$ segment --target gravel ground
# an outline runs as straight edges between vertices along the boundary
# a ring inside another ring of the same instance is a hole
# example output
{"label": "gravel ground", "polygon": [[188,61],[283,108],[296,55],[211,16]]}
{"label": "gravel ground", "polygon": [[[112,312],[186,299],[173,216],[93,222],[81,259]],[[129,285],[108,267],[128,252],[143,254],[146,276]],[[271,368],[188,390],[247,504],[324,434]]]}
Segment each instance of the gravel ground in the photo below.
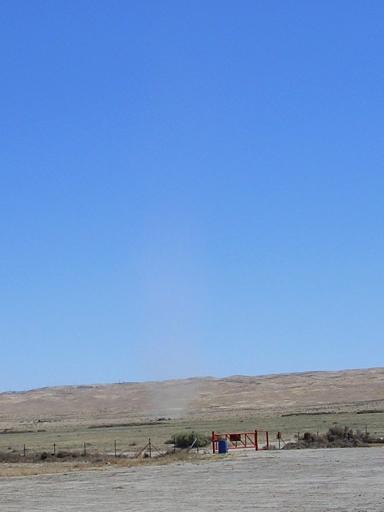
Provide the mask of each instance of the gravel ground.
{"label": "gravel ground", "polygon": [[357,449],[341,449],[236,453],[225,457],[218,461],[205,461],[198,463],[177,463],[166,466],[152,466],[61,475],[0,479],[0,512],[30,512],[35,511],[66,512],[70,511],[83,512],[136,512],[157,512],[220,511],[243,512],[253,510],[294,512],[339,511],[384,512],[384,448],[361,448]]}

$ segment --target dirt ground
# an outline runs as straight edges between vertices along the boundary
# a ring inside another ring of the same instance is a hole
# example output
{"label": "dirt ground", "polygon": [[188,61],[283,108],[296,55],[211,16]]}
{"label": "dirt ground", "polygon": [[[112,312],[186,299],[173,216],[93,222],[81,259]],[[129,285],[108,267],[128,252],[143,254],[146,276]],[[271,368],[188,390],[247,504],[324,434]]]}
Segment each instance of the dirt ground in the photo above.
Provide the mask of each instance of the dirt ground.
{"label": "dirt ground", "polygon": [[152,466],[34,477],[0,479],[0,510],[10,512],[33,512],[38,511],[63,512],[100,512],[108,510],[115,512],[174,512],[184,511],[214,512],[263,510],[306,512],[331,511],[382,512],[384,508],[384,448],[358,448],[354,449],[334,449],[291,451],[252,452],[231,454],[218,460],[210,460],[197,463],[179,463],[166,466]]}

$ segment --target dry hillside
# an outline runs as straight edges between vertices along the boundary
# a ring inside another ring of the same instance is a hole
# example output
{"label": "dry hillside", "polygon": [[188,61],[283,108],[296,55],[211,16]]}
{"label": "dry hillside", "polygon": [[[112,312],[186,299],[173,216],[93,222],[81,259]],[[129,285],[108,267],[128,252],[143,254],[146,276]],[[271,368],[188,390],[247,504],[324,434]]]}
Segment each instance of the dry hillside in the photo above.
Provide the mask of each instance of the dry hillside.
{"label": "dry hillside", "polygon": [[165,417],[216,417],[236,415],[254,415],[260,412],[271,414],[293,412],[384,409],[384,368],[330,372],[314,372],[253,377],[235,376],[224,378],[198,378],[159,382],[57,387],[20,392],[0,394],[0,429],[21,428],[31,423],[45,430],[59,424],[95,424],[132,422]]}

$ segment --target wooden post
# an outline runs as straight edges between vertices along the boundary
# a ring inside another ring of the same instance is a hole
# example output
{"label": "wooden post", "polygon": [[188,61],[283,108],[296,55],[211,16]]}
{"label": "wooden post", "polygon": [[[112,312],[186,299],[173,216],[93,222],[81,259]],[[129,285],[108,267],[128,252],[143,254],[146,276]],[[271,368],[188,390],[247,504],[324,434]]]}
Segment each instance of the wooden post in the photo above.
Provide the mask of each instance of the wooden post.
{"label": "wooden post", "polygon": [[152,456],[152,452],[151,439],[149,438],[148,442],[149,454],[149,458],[153,457]]}
{"label": "wooden post", "polygon": [[24,443],[23,450],[23,455],[25,458],[26,454],[26,446]]}
{"label": "wooden post", "polygon": [[117,457],[117,443],[115,439],[114,442],[114,456]]}
{"label": "wooden post", "polygon": [[258,451],[258,432],[259,431],[255,430],[255,450]]}
{"label": "wooden post", "polygon": [[86,444],[84,441],[83,446],[83,456],[86,456],[87,454],[86,448]]}
{"label": "wooden post", "polygon": [[266,438],[266,445],[268,451],[269,449],[269,432],[267,431],[265,432]]}
{"label": "wooden post", "polygon": [[212,443],[212,449],[214,455],[216,452],[215,434],[215,433],[216,432],[212,431],[212,435],[211,439]]}
{"label": "wooden post", "polygon": [[56,455],[56,443],[54,443],[53,446],[53,455]]}

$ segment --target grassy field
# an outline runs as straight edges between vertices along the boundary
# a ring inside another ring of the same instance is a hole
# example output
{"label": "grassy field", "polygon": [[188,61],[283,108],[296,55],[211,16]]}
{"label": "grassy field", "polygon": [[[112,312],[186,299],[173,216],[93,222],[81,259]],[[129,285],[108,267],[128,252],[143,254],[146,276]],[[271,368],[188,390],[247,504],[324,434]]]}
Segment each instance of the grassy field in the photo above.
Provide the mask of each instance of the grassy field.
{"label": "grassy field", "polygon": [[[324,433],[334,425],[367,431],[377,437],[384,436],[384,368],[331,372],[312,372],[263,376],[234,376],[217,379],[211,377],[141,383],[99,384],[83,386],[67,386],[40,389],[16,393],[0,393],[0,452],[23,453],[24,444],[28,453],[45,451],[50,454],[56,444],[56,451],[83,451],[85,445],[87,453],[114,454],[115,440],[118,454],[134,454],[150,440],[160,450],[166,450],[165,442],[181,431],[192,430],[209,435],[213,432],[270,431],[270,442],[276,441],[276,432],[281,432],[283,441],[290,441],[306,431]],[[260,434],[259,441],[263,445],[263,438]]]}
{"label": "grassy field", "polygon": [[85,442],[87,452],[94,452],[113,453],[115,440],[118,453],[134,453],[146,444],[149,437],[155,446],[162,450],[166,448],[165,441],[169,440],[177,432],[188,430],[193,430],[210,435],[213,430],[217,432],[231,432],[242,431],[267,430],[271,433],[270,440],[275,440],[277,431],[282,432],[282,438],[286,441],[293,440],[299,431],[301,435],[306,431],[325,433],[328,428],[336,424],[343,426],[347,425],[354,429],[367,430],[373,434],[384,436],[384,412],[365,412],[360,414],[351,412],[337,412],[339,413],[309,414],[300,414],[294,413],[283,415],[274,415],[201,419],[197,418],[159,421],[155,422],[100,428],[91,428],[82,426],[66,427],[61,428],[58,424],[54,430],[30,432],[10,433],[0,433],[0,451],[5,452],[14,450],[21,453],[25,444],[28,451],[52,451],[55,442],[57,450],[83,450]]}

